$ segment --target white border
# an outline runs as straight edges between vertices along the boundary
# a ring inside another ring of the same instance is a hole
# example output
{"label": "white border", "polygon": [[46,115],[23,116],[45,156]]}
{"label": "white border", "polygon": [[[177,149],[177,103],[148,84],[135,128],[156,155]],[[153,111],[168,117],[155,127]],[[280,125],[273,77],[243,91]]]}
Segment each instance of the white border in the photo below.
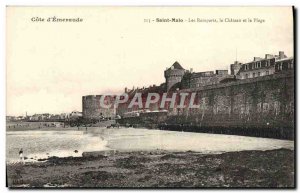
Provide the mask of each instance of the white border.
{"label": "white border", "polygon": [[[5,86],[6,82],[5,53],[5,34],[6,30],[5,27],[6,15],[5,8],[10,5],[25,6],[89,6],[96,5],[100,6],[102,5],[106,6],[110,5],[119,6],[289,6],[294,5],[299,12],[300,5],[299,1],[295,0],[275,0],[271,1],[253,0],[231,0],[227,1],[217,0],[199,0],[201,1],[193,0],[144,0],[137,1],[133,0],[51,0],[4,0],[0,0],[0,12],[1,16],[0,23],[0,40],[1,44],[0,61],[0,73],[1,71],[0,80],[0,90],[1,88],[0,95],[0,126],[1,130],[0,139],[0,161],[0,193],[8,192],[10,191],[6,188],[5,159],[5,129],[5,108],[6,104],[5,99]],[[295,52],[296,61],[298,61],[299,50],[298,49],[296,54]],[[100,190],[103,191],[111,191],[118,192],[122,190]],[[66,190],[63,192],[74,192],[77,190]],[[12,192],[22,192],[25,190],[15,190]],[[57,192],[57,190],[47,190],[47,192]],[[299,36],[294,46],[297,47],[299,38]],[[297,26],[299,26],[299,17],[297,17]],[[298,97],[297,110],[299,106],[299,95]],[[297,80],[297,90],[299,90],[299,84]],[[299,177],[297,177],[297,185],[299,185]],[[254,190],[257,192],[262,192],[265,190]],[[297,115],[297,121],[299,121],[299,112]],[[299,74],[299,67],[297,67],[297,74]],[[211,190],[213,193],[219,190]],[[297,135],[298,133],[297,140],[299,136],[299,131],[298,130]],[[300,166],[296,162],[297,168]],[[82,191],[88,191],[86,189]],[[299,158],[297,161],[299,162]],[[298,150],[297,153],[298,156]]]}

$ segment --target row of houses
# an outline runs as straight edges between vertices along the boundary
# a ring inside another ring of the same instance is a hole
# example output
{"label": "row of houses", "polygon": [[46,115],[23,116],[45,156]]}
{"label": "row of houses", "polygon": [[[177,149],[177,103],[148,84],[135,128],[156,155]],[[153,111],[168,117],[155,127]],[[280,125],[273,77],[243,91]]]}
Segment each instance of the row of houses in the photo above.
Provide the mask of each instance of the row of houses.
{"label": "row of houses", "polygon": [[262,76],[266,76],[270,75],[284,71],[293,70],[294,68],[294,58],[292,57],[287,57],[284,53],[283,51],[279,51],[278,55],[265,54],[265,58],[257,57],[253,57],[255,58],[251,61],[243,64],[237,61],[233,64],[231,66],[231,74],[236,76],[237,79],[243,79],[254,78]]}
{"label": "row of houses", "polygon": [[82,112],[77,111],[73,111],[70,113],[52,114],[48,113],[36,114],[29,116],[28,115],[24,116],[6,116],[6,121],[62,121],[70,119],[75,119],[81,117],[82,117]]}

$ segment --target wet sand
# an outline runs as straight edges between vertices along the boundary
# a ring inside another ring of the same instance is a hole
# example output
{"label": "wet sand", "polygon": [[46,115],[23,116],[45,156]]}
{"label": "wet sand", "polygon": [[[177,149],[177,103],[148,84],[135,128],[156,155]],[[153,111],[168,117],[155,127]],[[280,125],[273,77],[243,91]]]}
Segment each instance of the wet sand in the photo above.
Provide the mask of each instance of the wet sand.
{"label": "wet sand", "polygon": [[101,188],[110,187],[128,187],[132,188],[149,187],[158,187],[162,188],[173,187],[294,187],[294,151],[287,149],[276,149],[278,150],[229,152],[220,154],[201,154],[189,151],[187,152],[157,151],[143,151],[117,152],[113,155],[108,156],[90,157],[74,157],[62,158],[52,157],[44,162],[29,163],[21,164],[7,164],[7,181],[9,187],[78,187],[97,187]]}

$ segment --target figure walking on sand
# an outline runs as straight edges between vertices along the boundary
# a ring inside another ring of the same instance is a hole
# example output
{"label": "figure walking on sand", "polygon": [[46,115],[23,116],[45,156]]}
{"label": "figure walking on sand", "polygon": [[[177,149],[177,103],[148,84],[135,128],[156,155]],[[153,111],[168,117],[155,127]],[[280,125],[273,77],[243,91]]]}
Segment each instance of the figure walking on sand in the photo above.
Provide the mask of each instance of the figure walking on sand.
{"label": "figure walking on sand", "polygon": [[19,156],[22,163],[24,163],[23,149],[21,148],[19,152]]}

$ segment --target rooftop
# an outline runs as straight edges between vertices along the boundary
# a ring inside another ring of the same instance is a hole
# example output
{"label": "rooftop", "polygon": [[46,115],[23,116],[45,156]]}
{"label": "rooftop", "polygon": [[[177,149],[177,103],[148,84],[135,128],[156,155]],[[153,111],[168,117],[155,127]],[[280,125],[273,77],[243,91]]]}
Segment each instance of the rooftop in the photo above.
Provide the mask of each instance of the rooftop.
{"label": "rooftop", "polygon": [[[172,68],[173,66],[173,69],[184,70],[184,69],[177,61],[170,67]],[[170,69],[170,68],[169,67],[169,69]]]}

